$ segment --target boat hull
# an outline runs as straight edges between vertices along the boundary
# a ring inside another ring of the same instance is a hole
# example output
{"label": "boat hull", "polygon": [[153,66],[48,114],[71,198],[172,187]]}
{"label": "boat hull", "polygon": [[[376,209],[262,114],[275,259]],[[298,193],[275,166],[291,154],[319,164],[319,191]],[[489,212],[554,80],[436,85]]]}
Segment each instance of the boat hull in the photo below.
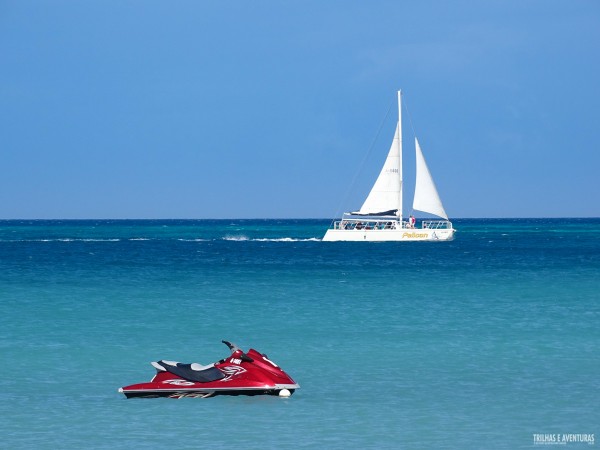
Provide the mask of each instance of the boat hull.
{"label": "boat hull", "polygon": [[369,230],[361,229],[328,229],[322,241],[343,241],[366,242],[406,241],[448,241],[453,239],[455,230],[451,228],[439,229],[374,229]]}

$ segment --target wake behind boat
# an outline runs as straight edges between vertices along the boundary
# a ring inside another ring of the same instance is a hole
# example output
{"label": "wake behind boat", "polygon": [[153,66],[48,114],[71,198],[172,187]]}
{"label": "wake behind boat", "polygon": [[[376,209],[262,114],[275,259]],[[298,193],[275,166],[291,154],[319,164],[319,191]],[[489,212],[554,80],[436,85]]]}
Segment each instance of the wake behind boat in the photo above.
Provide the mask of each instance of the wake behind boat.
{"label": "wake behind boat", "polygon": [[413,209],[434,215],[445,220],[422,220],[418,225],[412,213],[407,221],[403,219],[403,210],[402,135],[401,91],[398,91],[398,121],[393,141],[384,165],[366,200],[358,211],[344,213],[342,220],[334,222],[332,228],[328,229],[322,241],[423,241],[452,240],[455,231],[445,211],[426,163],[418,141],[415,136],[416,166],[416,183],[413,204]]}

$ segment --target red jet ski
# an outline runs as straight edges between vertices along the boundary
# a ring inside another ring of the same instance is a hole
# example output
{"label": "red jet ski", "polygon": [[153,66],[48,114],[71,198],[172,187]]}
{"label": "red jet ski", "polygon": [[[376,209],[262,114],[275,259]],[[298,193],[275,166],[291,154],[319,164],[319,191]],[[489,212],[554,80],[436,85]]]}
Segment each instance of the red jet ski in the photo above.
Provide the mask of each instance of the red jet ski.
{"label": "red jet ski", "polygon": [[145,398],[167,397],[171,398],[198,397],[204,398],[219,395],[278,395],[282,397],[288,397],[300,386],[276,364],[265,355],[251,348],[246,354],[237,346],[227,341],[221,341],[229,347],[232,352],[230,356],[210,365],[206,366],[197,363],[187,364],[163,360],[151,363],[158,372],[150,382],[136,384],[120,388],[119,392],[124,394],[128,398],[140,397]]}

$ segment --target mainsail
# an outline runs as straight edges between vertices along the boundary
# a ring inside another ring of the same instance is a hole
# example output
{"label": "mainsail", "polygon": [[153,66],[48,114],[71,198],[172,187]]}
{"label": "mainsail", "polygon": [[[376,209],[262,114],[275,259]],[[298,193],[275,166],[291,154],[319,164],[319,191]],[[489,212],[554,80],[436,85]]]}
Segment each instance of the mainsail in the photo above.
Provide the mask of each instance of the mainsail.
{"label": "mainsail", "polygon": [[448,220],[448,217],[444,209],[433,180],[429,171],[419,144],[415,137],[416,159],[416,184],[413,205],[413,209],[432,214]]}
{"label": "mainsail", "polygon": [[377,214],[388,215],[392,212],[392,214],[402,216],[402,132],[401,99],[401,93],[399,90],[398,95],[398,103],[399,117],[393,140],[385,162],[381,171],[367,198],[358,212],[352,214],[371,215]]}
{"label": "mainsail", "polygon": [[380,173],[367,198],[360,209],[357,213],[365,215],[388,212],[392,210],[402,211],[402,181],[399,175],[402,173],[401,166],[401,144],[398,135],[398,126],[386,160]]}

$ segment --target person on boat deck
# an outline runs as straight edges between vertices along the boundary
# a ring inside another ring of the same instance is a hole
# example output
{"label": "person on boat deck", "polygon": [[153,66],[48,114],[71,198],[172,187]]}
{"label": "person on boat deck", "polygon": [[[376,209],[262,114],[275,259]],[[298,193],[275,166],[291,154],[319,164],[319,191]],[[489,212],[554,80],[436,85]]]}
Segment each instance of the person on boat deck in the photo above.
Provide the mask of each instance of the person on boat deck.
{"label": "person on boat deck", "polygon": [[409,222],[410,228],[415,228],[416,219],[415,218],[413,215],[410,215]]}

